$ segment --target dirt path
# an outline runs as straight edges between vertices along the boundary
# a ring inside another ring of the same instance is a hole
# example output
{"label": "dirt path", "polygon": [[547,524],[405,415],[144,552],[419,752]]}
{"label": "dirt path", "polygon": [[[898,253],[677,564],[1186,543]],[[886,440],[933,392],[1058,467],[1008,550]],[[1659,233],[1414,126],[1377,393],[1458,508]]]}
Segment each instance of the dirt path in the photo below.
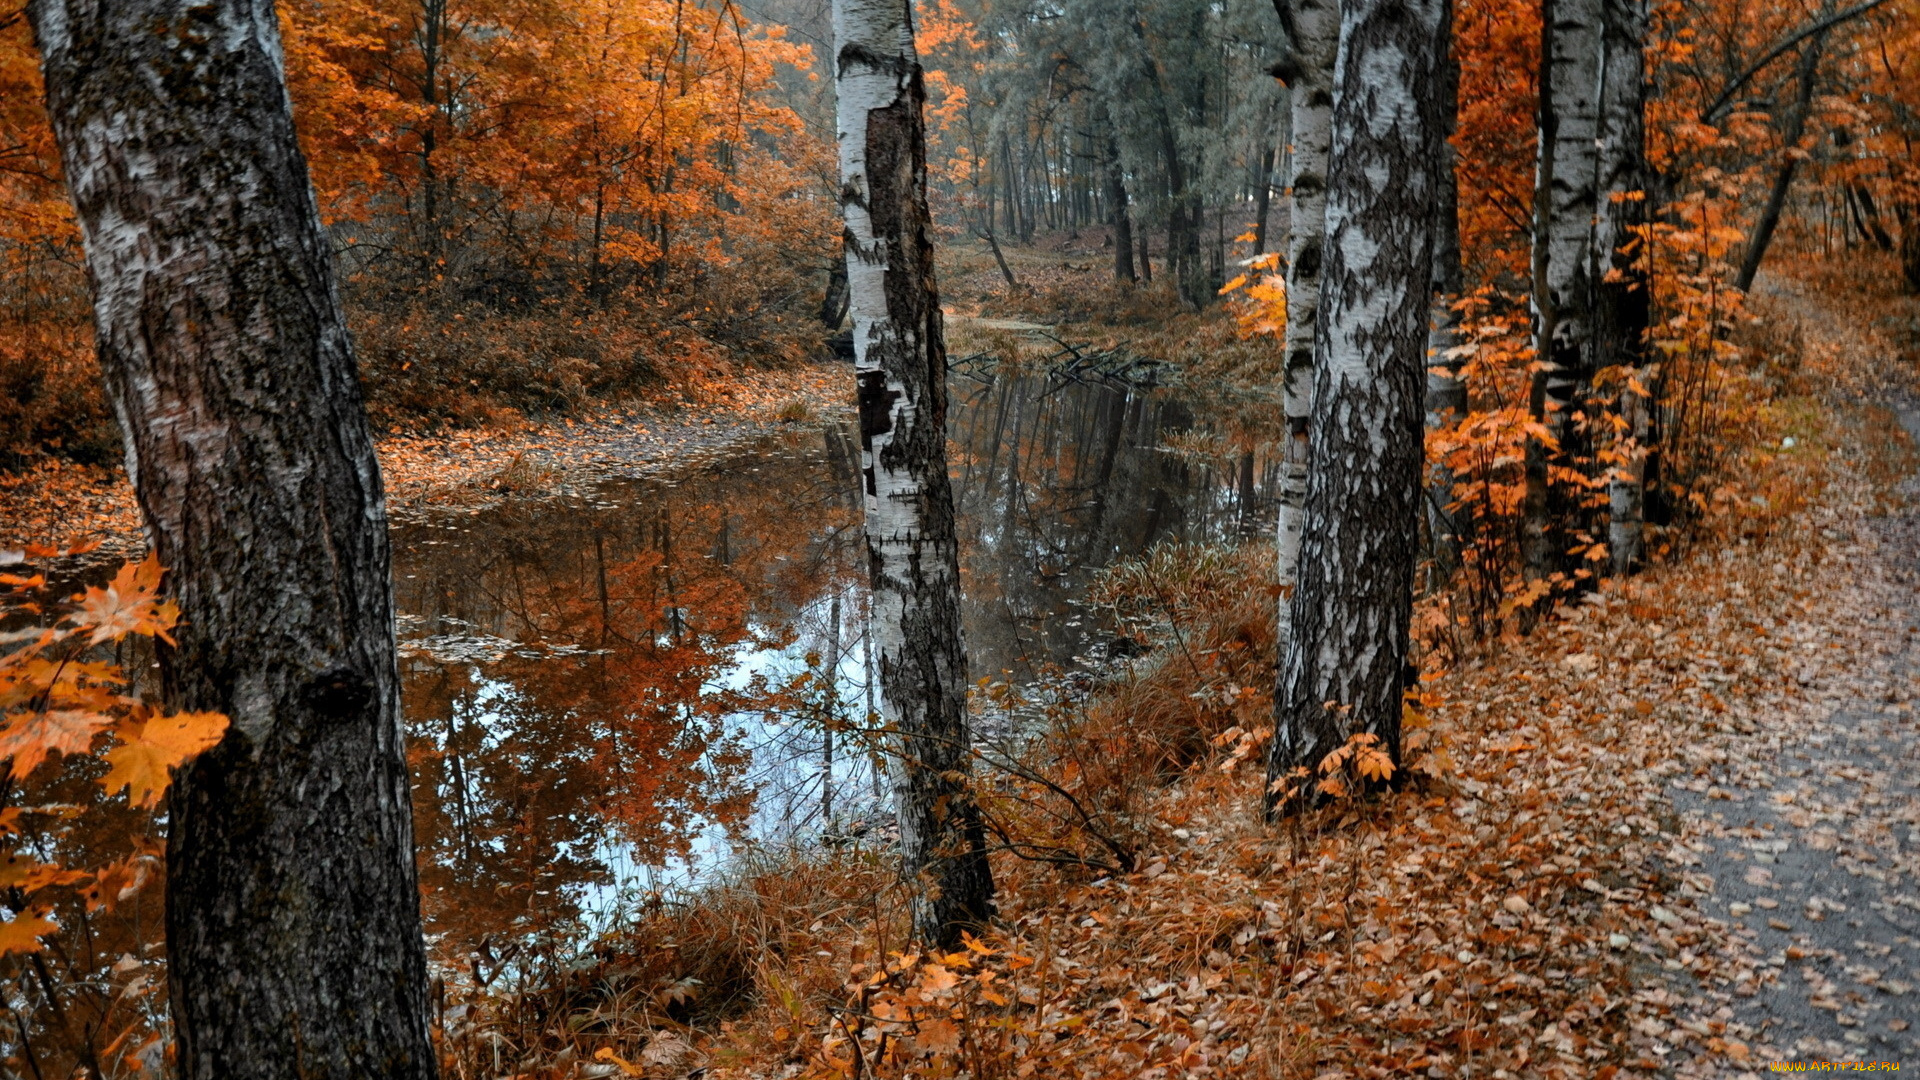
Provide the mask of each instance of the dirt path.
{"label": "dirt path", "polygon": [[[1804,598],[1782,594],[1768,605],[1786,625],[1772,633],[1773,656],[1792,685],[1741,710],[1734,727],[1687,748],[1688,772],[1671,785],[1675,808],[1685,822],[1685,839],[1667,854],[1676,871],[1704,886],[1700,913],[1725,925],[1732,953],[1720,959],[1733,979],[1704,986],[1667,964],[1650,972],[1649,983],[1667,985],[1752,1045],[1746,1057],[1704,1055],[1672,1062],[1678,1075],[1756,1075],[1773,1062],[1920,1062],[1920,821],[1920,641],[1920,476],[1903,483],[1906,504],[1883,516],[1839,517],[1822,530],[1845,574],[1819,574],[1820,585]],[[1880,351],[1856,357],[1855,370],[1881,370],[1885,346],[1823,309],[1815,297],[1776,282],[1768,287],[1770,304],[1798,322],[1809,349]],[[1907,434],[1920,442],[1920,409],[1910,404],[1894,409]],[[1844,446],[1849,456],[1864,460],[1886,447]],[[1890,426],[1878,438],[1897,439]]]}

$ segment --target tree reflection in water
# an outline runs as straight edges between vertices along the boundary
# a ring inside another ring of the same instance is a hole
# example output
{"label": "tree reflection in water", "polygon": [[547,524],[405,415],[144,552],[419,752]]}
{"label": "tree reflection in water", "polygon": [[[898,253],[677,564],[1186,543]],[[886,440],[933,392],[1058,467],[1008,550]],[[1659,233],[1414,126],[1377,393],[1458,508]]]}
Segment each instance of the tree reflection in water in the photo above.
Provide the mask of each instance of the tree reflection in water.
{"label": "tree reflection in water", "polygon": [[[865,598],[856,436],[843,424],[794,431],[663,479],[619,480],[574,501],[520,502],[410,525],[395,538],[422,880],[430,928],[468,943],[604,925],[619,908],[746,843],[788,842],[833,833],[883,837],[884,800],[872,745],[860,737],[872,705],[863,646]],[[1163,435],[1189,425],[1185,408],[1171,396],[1006,376],[986,386],[958,385],[950,425],[962,538],[972,676],[1027,682],[1104,648],[1098,621],[1075,604],[1094,570],[1160,542],[1224,534],[1244,512],[1248,489],[1214,481],[1232,474],[1164,452]]]}

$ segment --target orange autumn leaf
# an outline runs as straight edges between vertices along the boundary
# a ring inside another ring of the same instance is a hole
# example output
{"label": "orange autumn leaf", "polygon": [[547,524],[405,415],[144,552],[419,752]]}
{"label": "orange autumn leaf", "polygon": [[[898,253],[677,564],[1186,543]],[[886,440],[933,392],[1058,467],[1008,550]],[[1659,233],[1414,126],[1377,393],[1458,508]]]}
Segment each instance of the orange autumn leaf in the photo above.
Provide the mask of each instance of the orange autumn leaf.
{"label": "orange autumn leaf", "polygon": [[50,755],[84,753],[90,749],[94,737],[113,721],[108,716],[90,710],[53,709],[17,715],[0,732],[0,757],[12,758],[11,775],[16,780],[27,776]]}
{"label": "orange autumn leaf", "polygon": [[57,925],[41,910],[30,910],[16,915],[12,920],[0,924],[0,956],[35,952],[44,947],[40,937],[57,929]]}
{"label": "orange autumn leaf", "polygon": [[150,556],[139,564],[125,563],[106,588],[89,588],[77,598],[78,610],[72,618],[80,626],[93,628],[88,642],[95,645],[133,633],[158,637],[172,645],[173,640],[167,632],[178,622],[179,609],[173,601],[160,599],[158,595],[162,568],[155,556]]}
{"label": "orange autumn leaf", "polygon": [[127,787],[131,803],[140,806],[153,806],[169,784],[169,770],[218,743],[228,727],[228,719],[219,713],[195,712],[152,718],[136,729],[123,729],[124,744],[109,751],[104,756],[112,768],[101,784],[110,794]]}

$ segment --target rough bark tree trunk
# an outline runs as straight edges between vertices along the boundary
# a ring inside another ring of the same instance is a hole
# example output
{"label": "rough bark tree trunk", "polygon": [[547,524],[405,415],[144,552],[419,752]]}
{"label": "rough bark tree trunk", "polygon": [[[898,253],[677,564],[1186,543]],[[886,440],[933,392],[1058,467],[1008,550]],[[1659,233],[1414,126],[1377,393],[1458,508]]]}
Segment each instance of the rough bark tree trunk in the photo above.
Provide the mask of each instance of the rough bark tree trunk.
{"label": "rough bark tree trunk", "polygon": [[1289,38],[1290,53],[1280,74],[1289,80],[1293,147],[1287,192],[1290,231],[1287,244],[1287,320],[1284,344],[1283,399],[1288,435],[1282,466],[1278,504],[1278,579],[1280,586],[1278,634],[1283,652],[1290,633],[1293,591],[1296,587],[1308,470],[1309,428],[1314,380],[1314,356],[1326,220],[1326,186],[1340,20],[1337,0],[1274,0]]}
{"label": "rough bark tree trunk", "polygon": [[[1308,490],[1292,632],[1285,646],[1268,778],[1284,786],[1299,768],[1312,772],[1324,756],[1357,732],[1372,733],[1398,763],[1422,479],[1422,381],[1427,338],[1443,50],[1447,0],[1347,0],[1342,4],[1327,187],[1325,262],[1317,334]],[[1269,807],[1279,793],[1269,784]]]}
{"label": "rough bark tree trunk", "polygon": [[969,789],[971,753],[953,505],[946,459],[946,357],[927,202],[922,78],[907,0],[835,0],[833,7],[844,238],[855,330],[873,622],[882,706],[901,743],[901,766],[893,771],[904,871],[917,884],[911,905],[913,931],[921,940],[951,946],[962,930],[982,926],[991,915],[993,887],[979,814]]}
{"label": "rough bark tree trunk", "polygon": [[1601,104],[1600,177],[1595,236],[1596,259],[1603,270],[1595,283],[1594,342],[1596,367],[1623,370],[1628,376],[1617,400],[1625,451],[1609,476],[1608,549],[1614,574],[1629,574],[1644,558],[1645,485],[1658,450],[1652,389],[1659,378],[1648,357],[1646,340],[1651,314],[1648,256],[1643,237],[1648,220],[1650,179],[1645,152],[1645,111],[1646,79],[1644,47],[1648,17],[1641,0],[1604,0],[1604,66]]}
{"label": "rough bark tree trunk", "polygon": [[150,540],[184,614],[175,646],[159,649],[162,692],[170,708],[226,712],[233,722],[222,742],[179,773],[169,797],[166,916],[170,1002],[182,1077],[193,1079],[434,1077],[396,658],[387,526],[382,486],[324,233],[294,131],[275,13],[269,0],[34,0],[29,10],[43,63],[48,108],[82,231],[94,295],[98,354]]}

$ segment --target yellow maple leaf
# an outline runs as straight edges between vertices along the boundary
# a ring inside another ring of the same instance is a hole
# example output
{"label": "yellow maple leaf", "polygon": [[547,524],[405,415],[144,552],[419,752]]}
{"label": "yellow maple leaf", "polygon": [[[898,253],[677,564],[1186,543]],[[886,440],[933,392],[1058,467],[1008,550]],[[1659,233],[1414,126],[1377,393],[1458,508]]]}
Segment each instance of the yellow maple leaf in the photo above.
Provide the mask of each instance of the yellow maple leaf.
{"label": "yellow maple leaf", "polygon": [[179,610],[173,601],[158,599],[159,585],[163,569],[154,555],[138,564],[125,563],[106,588],[89,588],[75,599],[78,610],[70,619],[81,628],[91,627],[90,644],[98,644],[134,633],[158,637],[172,645],[173,640],[167,632],[178,622]]}
{"label": "yellow maple leaf", "polygon": [[110,717],[94,711],[67,709],[50,709],[14,716],[0,732],[0,757],[12,758],[11,774],[14,779],[23,779],[51,754],[83,753],[89,750],[95,736],[112,721]]}
{"label": "yellow maple leaf", "polygon": [[218,743],[229,725],[227,717],[218,713],[196,712],[153,718],[136,728],[125,728],[120,732],[125,743],[104,755],[111,768],[101,785],[110,794],[127,787],[130,801],[137,806],[153,806],[169,784],[169,770]]}
{"label": "yellow maple leaf", "polygon": [[57,925],[47,917],[43,909],[34,909],[19,913],[12,920],[0,924],[0,956],[36,952],[43,947],[40,936],[57,930]]}

